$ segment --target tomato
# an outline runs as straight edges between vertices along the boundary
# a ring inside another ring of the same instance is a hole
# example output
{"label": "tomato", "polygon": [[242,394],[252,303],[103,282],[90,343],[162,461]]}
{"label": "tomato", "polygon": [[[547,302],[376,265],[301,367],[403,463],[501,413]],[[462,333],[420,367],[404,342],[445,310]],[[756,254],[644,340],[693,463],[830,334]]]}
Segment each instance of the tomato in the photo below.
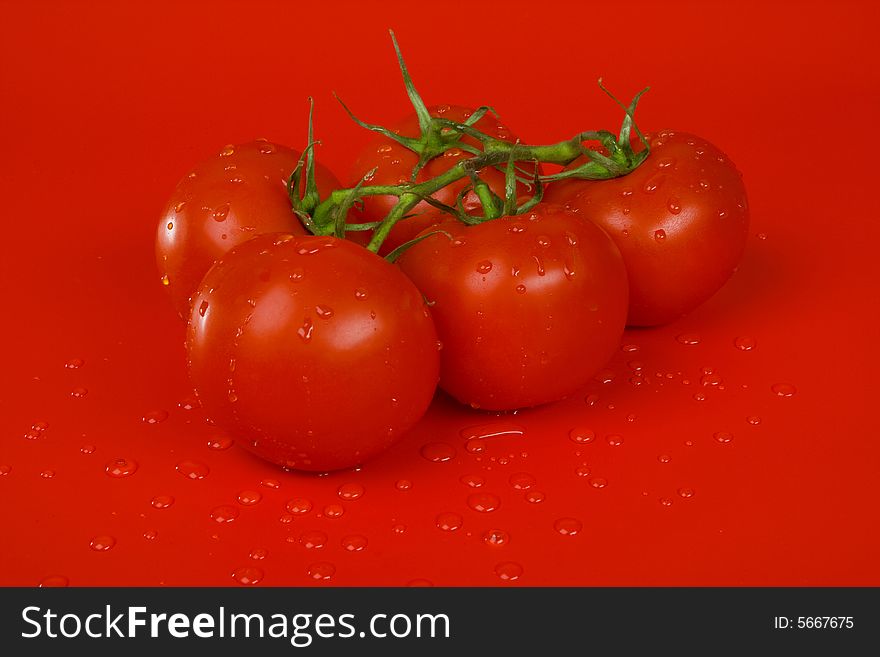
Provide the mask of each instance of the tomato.
{"label": "tomato", "polygon": [[[375,167],[375,173],[365,181],[365,185],[397,185],[411,181],[412,170],[419,161],[419,155],[387,137],[378,134],[360,154],[353,165],[350,180],[352,187]],[[435,210],[426,202],[421,202],[410,211],[411,216],[397,223],[383,244],[380,253],[385,254],[413,238],[430,223]],[[364,197],[362,211],[352,211],[351,223],[363,223],[381,221],[396,203],[397,196],[376,196]],[[454,147],[428,162],[416,177],[415,182],[423,182],[444,173],[471,154]],[[499,140],[514,142],[518,139],[491,112],[475,123],[475,128]],[[474,110],[462,106],[440,105],[427,108],[431,116],[443,118],[462,123],[472,115]],[[464,178],[434,193],[433,198],[454,207],[459,192],[471,184],[469,178]],[[481,170],[480,176],[499,197],[505,197],[505,174],[497,169],[492,168]],[[393,132],[408,137],[419,137],[419,123],[416,114],[412,114],[391,128]],[[472,190],[463,198],[463,206],[468,211],[480,209],[482,204]],[[476,147],[480,145],[473,137],[463,137],[461,142]],[[518,184],[519,196],[528,191],[524,184]],[[353,239],[363,242],[363,235],[351,233]]]}
{"label": "tomato", "polygon": [[[188,318],[191,296],[212,264],[229,249],[260,233],[283,231],[304,235],[305,231],[293,212],[288,197],[287,182],[299,159],[300,152],[262,139],[245,144],[225,147],[218,155],[202,163],[179,182],[164,211],[157,229],[156,256],[162,283],[170,293],[174,305],[181,317]],[[340,186],[335,177],[319,164],[316,168],[316,181],[319,189],[324,195]]]}
{"label": "tomato", "polygon": [[689,312],[713,295],[731,276],[740,261],[748,235],[749,215],[746,193],[741,175],[730,160],[717,148],[702,138],[682,132],[662,131],[650,137],[651,153],[638,168],[624,177],[601,181],[565,180],[547,185],[545,199],[562,203],[604,228],[620,249],[627,267],[630,285],[629,326],[651,326],[665,324]]}
{"label": "tomato", "polygon": [[616,246],[601,229],[558,206],[538,205],[531,215],[504,217],[470,227],[448,216],[424,232],[435,230],[447,233],[428,236],[407,250],[397,262],[428,299],[442,344],[440,386],[458,400],[473,407],[494,410],[510,410],[558,400],[579,390],[609,359],[618,347],[623,331],[627,305],[626,270]]}
{"label": "tomato", "polygon": [[195,295],[187,335],[188,369],[197,394],[210,420],[236,437],[239,443],[265,459],[288,468],[324,471],[354,466],[386,449],[419,420],[431,402],[438,380],[439,357],[436,331],[421,294],[397,267],[352,242],[334,238],[275,233],[260,235],[234,248],[211,268]]}

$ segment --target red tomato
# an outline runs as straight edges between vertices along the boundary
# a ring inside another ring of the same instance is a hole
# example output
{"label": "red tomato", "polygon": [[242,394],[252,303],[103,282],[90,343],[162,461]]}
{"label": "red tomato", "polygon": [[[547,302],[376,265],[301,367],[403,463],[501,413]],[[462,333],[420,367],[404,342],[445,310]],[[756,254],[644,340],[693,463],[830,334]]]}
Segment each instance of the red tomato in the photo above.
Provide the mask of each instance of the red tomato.
{"label": "red tomato", "polygon": [[[399,143],[377,134],[355,161],[351,174],[351,187],[375,167],[375,174],[366,181],[364,185],[396,185],[411,181],[411,172],[419,160],[419,156]],[[427,202],[421,202],[409,212],[414,215],[397,223],[383,244],[380,253],[385,254],[413,238],[431,223],[435,210]],[[352,211],[351,223],[365,223],[382,220],[397,202],[396,196],[373,196],[364,198],[363,211]],[[416,177],[415,182],[423,182],[444,173],[471,154],[455,148],[429,161]],[[517,139],[492,113],[487,113],[473,127],[497,139],[515,143]],[[440,105],[427,108],[431,116],[443,118],[462,123],[472,115],[475,110],[460,106]],[[434,193],[433,198],[454,207],[459,192],[470,184],[469,178],[464,178]],[[491,168],[480,172],[481,177],[502,200],[505,195],[505,174],[497,169]],[[419,125],[417,116],[413,114],[392,127],[392,131],[407,137],[419,137]],[[469,211],[481,208],[480,201],[472,191],[463,198],[463,207]],[[479,142],[470,136],[461,139],[468,145],[479,147]],[[363,236],[358,233],[351,233],[353,239],[363,242]],[[521,196],[527,191],[525,185],[519,184],[518,191]]]}
{"label": "red tomato", "polygon": [[576,392],[608,361],[618,346],[623,331],[627,305],[626,271],[616,246],[600,228],[557,206],[538,206],[533,214],[493,220],[471,227],[451,218],[442,218],[433,229],[448,232],[428,237],[410,248],[401,257],[398,264],[428,298],[441,342],[441,387],[466,405],[493,410],[511,410],[557,400]]}
{"label": "red tomato", "polygon": [[[204,162],[179,182],[164,211],[157,230],[156,255],[163,285],[169,290],[174,306],[184,319],[189,315],[191,296],[212,264],[228,250],[257,234],[280,231],[304,234],[305,230],[293,212],[288,197],[287,182],[301,154],[289,148],[262,139],[246,144],[226,147],[216,156]],[[341,186],[333,175],[320,165],[316,167],[316,182],[323,195]]]}
{"label": "red tomato", "polygon": [[264,234],[237,246],[211,268],[195,296],[187,335],[188,368],[198,396],[209,418],[238,438],[241,445],[270,461],[289,468],[323,471],[353,466],[383,451],[419,420],[430,404],[438,379],[438,344],[434,326],[421,294],[398,268],[354,243],[329,237]]}
{"label": "red tomato", "polygon": [[633,326],[651,326],[667,323],[691,311],[717,291],[734,272],[742,256],[748,233],[749,214],[746,194],[741,175],[730,160],[718,149],[702,138],[682,132],[662,131],[650,137],[651,153],[635,171],[621,178],[601,181],[565,180],[549,184],[545,196],[546,200],[562,203],[604,228],[616,243],[626,263],[630,285],[630,307],[627,323]]}

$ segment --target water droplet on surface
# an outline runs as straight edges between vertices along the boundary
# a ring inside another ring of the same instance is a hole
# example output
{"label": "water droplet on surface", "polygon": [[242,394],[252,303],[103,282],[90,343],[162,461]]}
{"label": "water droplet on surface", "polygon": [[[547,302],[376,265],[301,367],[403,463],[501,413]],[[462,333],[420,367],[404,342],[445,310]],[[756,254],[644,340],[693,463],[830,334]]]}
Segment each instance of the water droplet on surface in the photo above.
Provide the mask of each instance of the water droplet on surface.
{"label": "water droplet on surface", "polygon": [[85,363],[84,359],[80,358],[72,358],[65,363],[65,369],[78,369],[82,367]]}
{"label": "water droplet on surface", "polygon": [[237,499],[238,503],[244,506],[252,506],[259,503],[262,499],[262,495],[260,492],[253,490],[244,490],[238,493]]}
{"label": "water droplet on surface", "polygon": [[51,575],[42,579],[39,584],[39,588],[54,588],[69,587],[69,579],[62,575]]}
{"label": "water droplet on surface", "polygon": [[510,539],[509,535],[506,531],[498,529],[491,529],[483,533],[482,537],[483,541],[488,545],[495,547],[501,546],[509,543]]}
{"label": "water droplet on surface", "polygon": [[713,436],[716,442],[723,444],[730,443],[733,439],[733,434],[729,432],[721,431],[713,433]]}
{"label": "water droplet on surface", "polygon": [[206,477],[210,474],[210,470],[208,466],[201,462],[189,460],[185,460],[178,463],[175,468],[178,473],[187,478],[193,480],[200,480]]}
{"label": "water droplet on surface", "polygon": [[264,548],[256,548],[251,550],[248,556],[254,560],[261,560],[265,559],[268,555],[268,550]]}
{"label": "water droplet on surface", "polygon": [[46,479],[53,479],[56,475],[55,471],[50,469],[48,469],[40,472],[40,477]]}
{"label": "water droplet on surface", "polygon": [[5,476],[9,474],[12,470],[11,466],[7,464],[4,464],[0,465],[0,476]]}
{"label": "water droplet on surface", "polygon": [[76,387],[70,393],[72,397],[77,398],[84,398],[88,394],[88,390],[83,387]]}
{"label": "water droplet on surface", "polygon": [[762,421],[760,417],[756,416],[750,416],[746,418],[748,423],[752,425],[759,425]]}
{"label": "water droplet on surface", "polygon": [[669,507],[673,505],[673,501],[671,498],[667,497],[662,497],[658,500],[660,504],[665,507]]}
{"label": "water droplet on surface", "polygon": [[349,552],[358,552],[362,551],[367,547],[368,543],[367,537],[359,534],[351,534],[353,535],[348,535],[342,538],[341,542],[342,548]]}
{"label": "water droplet on surface", "polygon": [[658,461],[663,464],[668,463],[671,461],[671,457],[667,454],[662,454],[658,456]]}
{"label": "water droplet on surface", "polygon": [[575,474],[580,477],[586,477],[591,474],[591,470],[589,466],[585,464],[581,464],[575,468]]}
{"label": "water droplet on surface", "polygon": [[229,157],[235,153],[235,147],[231,144],[226,146],[221,150],[219,155],[222,157]]}
{"label": "water droplet on surface", "polygon": [[566,536],[572,536],[578,534],[582,529],[583,525],[581,521],[570,517],[565,517],[559,519],[554,522],[554,529],[559,533]]}
{"label": "water droplet on surface", "polygon": [[146,530],[142,535],[144,539],[150,541],[155,541],[158,537],[158,532],[155,530]]}
{"label": "water droplet on surface", "polygon": [[182,212],[186,205],[186,201],[181,201],[176,204],[175,205],[173,209],[175,214]]}
{"label": "water droplet on surface", "polygon": [[756,346],[756,341],[754,338],[746,336],[740,336],[735,339],[734,344],[737,348],[743,351],[748,351],[753,350]]}
{"label": "water droplet on surface", "polygon": [[490,261],[485,260],[479,262],[476,266],[476,271],[481,274],[487,274],[492,271],[493,266]]}
{"label": "water droplet on surface", "polygon": [[723,378],[719,375],[715,373],[708,373],[701,376],[700,382],[703,387],[720,387],[723,383]]}
{"label": "water droplet on surface", "polygon": [[693,489],[683,487],[678,489],[677,492],[679,496],[686,499],[694,497],[694,493]]}
{"label": "water droplet on surface", "polygon": [[399,523],[392,526],[392,532],[399,535],[405,533],[406,529],[406,525],[402,524],[403,523]]}
{"label": "water droplet on surface", "polygon": [[410,490],[412,487],[412,482],[407,479],[399,479],[395,484],[395,489],[403,491]]}
{"label": "water droplet on surface", "polygon": [[329,504],[324,507],[323,512],[324,517],[331,519],[335,519],[340,517],[345,513],[345,508],[338,504]]}
{"label": "water droplet on surface", "polygon": [[666,232],[662,229],[657,229],[659,230],[655,230],[653,236],[656,241],[660,242],[665,241],[666,237]]}
{"label": "water droplet on surface", "polygon": [[436,516],[436,526],[443,531],[456,531],[463,525],[463,519],[459,514],[452,512],[442,512]]}
{"label": "water droplet on surface", "polygon": [[585,444],[593,442],[595,438],[595,433],[592,429],[584,428],[574,428],[569,433],[569,437],[574,443]]}
{"label": "water droplet on surface", "polygon": [[303,533],[300,537],[299,541],[306,549],[320,549],[324,547],[328,540],[327,534],[319,530],[314,530]]}
{"label": "water droplet on surface", "polygon": [[489,513],[494,511],[500,507],[501,501],[498,496],[488,492],[472,493],[467,498],[467,503],[470,508],[481,513]]}
{"label": "water droplet on surface", "polygon": [[211,510],[210,517],[216,522],[222,524],[232,522],[239,517],[239,510],[235,507],[231,505],[220,505]]}
{"label": "water droplet on surface", "polygon": [[676,340],[680,343],[686,345],[698,345],[701,341],[701,336],[696,333],[689,332],[687,333],[683,333],[676,336]]}
{"label": "water droplet on surface", "polygon": [[118,458],[110,461],[106,464],[105,469],[106,474],[115,478],[120,478],[129,476],[135,473],[138,468],[138,463],[133,460],[125,458]]}
{"label": "water droplet on surface", "polygon": [[780,397],[785,397],[785,398],[793,396],[797,391],[794,385],[787,383],[776,383],[771,386],[771,389],[774,394]]}
{"label": "water droplet on surface", "polygon": [[85,455],[93,454],[96,449],[95,445],[90,444],[86,444],[88,445],[84,445],[80,448],[80,452]]}
{"label": "water droplet on surface", "polygon": [[209,302],[207,301],[202,301],[199,306],[198,310],[198,314],[202,317],[204,317],[209,307]]}
{"label": "water droplet on surface", "polygon": [[312,564],[308,567],[307,572],[308,576],[314,580],[323,581],[330,580],[336,571],[336,566],[329,562],[320,562]]}
{"label": "water droplet on surface", "polygon": [[158,409],[156,410],[149,411],[142,416],[142,422],[149,424],[157,424],[167,419],[169,414],[164,410]]}
{"label": "water droplet on surface", "polygon": [[318,316],[323,319],[328,319],[333,316],[333,309],[327,306],[318,305],[315,307],[315,311]]}
{"label": "water droplet on surface", "polygon": [[605,478],[597,477],[590,480],[589,482],[592,487],[599,489],[605,488],[608,482]]}
{"label": "water droplet on surface", "polygon": [[309,318],[305,318],[302,326],[297,329],[297,335],[305,342],[309,342],[312,338],[314,328],[312,320]]}
{"label": "water droplet on surface", "polygon": [[611,434],[606,437],[606,441],[609,445],[614,447],[621,446],[624,442],[623,437],[617,434]]}
{"label": "water droplet on surface", "polygon": [[516,286],[515,291],[519,294],[524,294],[527,290],[526,286],[521,284],[520,284]]}
{"label": "water droplet on surface", "polygon": [[208,448],[217,451],[223,451],[229,449],[234,444],[234,440],[232,438],[224,436],[220,436],[209,439],[207,443]]}
{"label": "water droplet on surface", "polygon": [[527,490],[535,484],[536,480],[531,474],[523,472],[511,474],[508,480],[513,488],[519,490]]}
{"label": "water droplet on surface", "polygon": [[537,504],[542,502],[547,498],[543,492],[536,490],[528,490],[524,496],[526,501],[532,504]]}
{"label": "water droplet on surface", "polygon": [[482,476],[471,474],[465,474],[460,477],[459,480],[462,484],[472,488],[479,488],[485,484],[485,480]]}
{"label": "water droplet on surface", "polygon": [[348,501],[357,500],[364,494],[365,490],[361,484],[357,483],[347,483],[339,486],[337,490],[337,495],[342,499]]}
{"label": "water droplet on surface", "polygon": [[523,567],[518,563],[510,561],[505,561],[496,565],[495,570],[496,575],[502,580],[507,581],[513,581],[519,579],[523,573]]}
{"label": "water droplet on surface", "polygon": [[456,451],[454,447],[446,443],[440,442],[431,442],[422,446],[420,452],[423,458],[436,463],[449,461],[455,457]]}
{"label": "water droplet on surface", "polygon": [[264,576],[264,571],[259,568],[249,566],[236,569],[232,574],[232,578],[239,584],[247,586],[254,585],[260,582]]}
{"label": "water droplet on surface", "polygon": [[299,515],[306,514],[312,509],[312,505],[311,501],[305,498],[293,498],[286,503],[286,510],[292,514]]}
{"label": "water droplet on surface", "polygon": [[164,509],[168,508],[174,504],[175,498],[169,495],[156,495],[151,501],[151,506],[157,509]]}
{"label": "water droplet on surface", "polygon": [[100,552],[108,551],[114,547],[116,543],[116,539],[112,536],[108,535],[100,535],[95,537],[91,540],[89,545],[92,550]]}

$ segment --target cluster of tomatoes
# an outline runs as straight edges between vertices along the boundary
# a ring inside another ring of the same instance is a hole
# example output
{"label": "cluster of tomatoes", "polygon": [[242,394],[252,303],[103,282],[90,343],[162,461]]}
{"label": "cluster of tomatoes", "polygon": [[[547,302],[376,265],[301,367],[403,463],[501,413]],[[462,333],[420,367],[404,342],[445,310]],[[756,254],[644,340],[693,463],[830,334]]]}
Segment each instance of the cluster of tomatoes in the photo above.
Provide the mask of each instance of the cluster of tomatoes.
{"label": "cluster of tomatoes", "polygon": [[[741,175],[720,150],[697,136],[668,130],[642,136],[632,122],[632,103],[620,134],[584,133],[558,145],[526,147],[485,108],[425,107],[400,62],[415,112],[393,130],[370,126],[377,137],[355,161],[347,189],[306,150],[305,154],[265,140],[225,148],[184,177],[174,192],[158,227],[157,258],[162,280],[181,316],[187,320],[188,371],[209,418],[258,455],[290,469],[325,471],[356,465],[384,450],[422,418],[438,387],[474,409],[505,411],[552,402],[582,389],[617,349],[625,326],[655,326],[674,320],[710,297],[734,271],[745,247],[749,212]],[[545,176],[541,164],[563,164],[560,172]]]}

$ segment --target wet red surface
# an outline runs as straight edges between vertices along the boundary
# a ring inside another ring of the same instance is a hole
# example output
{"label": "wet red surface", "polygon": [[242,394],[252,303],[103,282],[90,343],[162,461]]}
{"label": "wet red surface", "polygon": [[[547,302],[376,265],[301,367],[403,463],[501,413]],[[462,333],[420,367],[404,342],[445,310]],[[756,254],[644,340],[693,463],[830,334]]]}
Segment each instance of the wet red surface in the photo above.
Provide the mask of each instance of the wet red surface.
{"label": "wet red surface", "polygon": [[[308,8],[311,31],[290,3],[174,7],[157,2],[146,15],[131,5],[4,2],[0,50],[5,135],[0,180],[5,241],[0,264],[3,307],[0,399],[0,585],[409,585],[879,585],[876,475],[880,462],[873,406],[877,359],[876,257],[878,204],[869,142],[860,137],[877,120],[878,70],[871,66],[878,12],[868,3],[738,3],[713,10],[702,4],[628,5],[628,9],[546,2],[537,17],[519,3],[467,5],[475,22],[492,20],[499,35],[530,28],[538,36],[489,48],[451,34],[420,42],[425,14],[392,2],[386,16],[322,4]],[[524,140],[549,143],[588,128],[616,127],[618,112],[593,83],[600,75],[623,98],[650,83],[639,114],[645,129],[676,128],[700,134],[722,148],[743,171],[752,207],[752,232],[739,273],[704,306],[667,327],[628,331],[612,363],[582,392],[558,404],[501,416],[465,409],[440,394],[418,427],[387,453],[357,469],[320,476],[284,472],[249,454],[203,420],[185,377],[182,326],[161,288],[152,255],[156,221],[174,185],[195,163],[226,145],[262,137],[303,147],[309,94],[316,98],[320,158],[335,172],[346,171],[354,150],[368,141],[331,99],[335,89],[364,120],[392,121],[407,111],[387,32],[393,26],[427,102],[490,103]],[[623,36],[596,27],[623,10],[632,30]],[[454,34],[485,33],[462,25]]]}

